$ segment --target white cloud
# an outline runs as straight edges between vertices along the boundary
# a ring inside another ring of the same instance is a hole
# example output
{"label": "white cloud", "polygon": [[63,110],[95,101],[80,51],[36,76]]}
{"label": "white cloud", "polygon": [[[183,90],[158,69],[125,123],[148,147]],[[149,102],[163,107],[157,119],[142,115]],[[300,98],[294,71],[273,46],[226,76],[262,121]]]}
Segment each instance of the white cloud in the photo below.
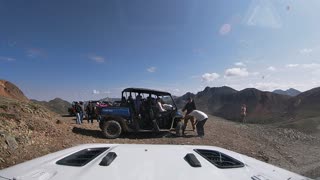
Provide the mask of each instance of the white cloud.
{"label": "white cloud", "polygon": [[218,78],[220,77],[220,75],[216,73],[206,73],[201,76],[201,81],[205,82],[209,82],[213,81]]}
{"label": "white cloud", "polygon": [[298,67],[300,65],[298,64],[287,64],[286,67],[289,68]]}
{"label": "white cloud", "polygon": [[286,67],[291,68],[299,67],[307,69],[315,69],[320,68],[320,64],[318,63],[311,63],[307,64],[287,64]]}
{"label": "white cloud", "polygon": [[172,92],[179,93],[181,92],[180,89],[176,88],[174,89],[173,89],[170,91],[168,92]]}
{"label": "white cloud", "polygon": [[15,61],[16,59],[15,58],[7,57],[0,57],[0,61]]}
{"label": "white cloud", "polygon": [[229,68],[231,69],[227,69],[225,72],[225,77],[246,77],[250,74],[249,73],[246,68]]}
{"label": "white cloud", "polygon": [[242,62],[237,62],[233,64],[236,66],[240,66],[245,67],[246,65]]}
{"label": "white cloud", "polygon": [[151,73],[155,72],[156,71],[156,67],[150,67],[146,69],[148,70],[147,71]]}
{"label": "white cloud", "polygon": [[257,83],[252,84],[248,85],[250,86],[257,89],[267,91],[272,91],[276,89],[282,89],[286,87],[288,87],[277,83],[269,82],[259,82]]}
{"label": "white cloud", "polygon": [[269,66],[267,69],[267,70],[272,71],[276,71],[276,68],[272,66]]}
{"label": "white cloud", "polygon": [[94,91],[91,93],[96,94],[100,94],[100,91],[96,90],[92,90]]}
{"label": "white cloud", "polygon": [[98,63],[104,63],[105,62],[105,58],[101,56],[91,55],[88,56],[89,59]]}
{"label": "white cloud", "polygon": [[254,73],[250,73],[250,75],[257,76],[261,74],[258,72],[252,72]]}
{"label": "white cloud", "polygon": [[303,48],[305,49],[301,49],[300,52],[302,54],[309,54],[314,50],[310,48]]}
{"label": "white cloud", "polygon": [[304,68],[310,68],[308,69],[313,68],[311,69],[316,68],[320,68],[320,64],[316,63],[312,63],[308,64],[302,64],[301,66]]}

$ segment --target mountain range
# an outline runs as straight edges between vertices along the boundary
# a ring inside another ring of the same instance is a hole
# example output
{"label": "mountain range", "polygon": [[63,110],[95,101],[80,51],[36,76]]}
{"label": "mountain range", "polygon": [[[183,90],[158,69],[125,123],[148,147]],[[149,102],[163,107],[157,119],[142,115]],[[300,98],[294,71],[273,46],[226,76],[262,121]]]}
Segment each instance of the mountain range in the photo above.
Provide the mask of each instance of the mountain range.
{"label": "mountain range", "polygon": [[68,114],[68,108],[71,107],[71,103],[60,98],[56,98],[47,102],[48,101],[39,101],[32,99],[30,100],[34,103],[41,105],[54,112],[60,114]]}
{"label": "mountain range", "polygon": [[179,108],[182,108],[186,102],[188,97],[192,97],[196,104],[197,108],[207,113],[234,121],[240,121],[240,112],[242,103],[247,105],[247,116],[246,118],[249,123],[272,124],[282,127],[289,127],[301,130],[302,131],[310,133],[319,133],[320,127],[320,87],[309,90],[294,96],[284,95],[271,92],[263,91],[253,88],[249,88],[239,91],[226,86],[221,87],[207,87],[202,91],[195,94],[189,92],[180,97],[176,98],[176,102]]}
{"label": "mountain range", "polygon": [[292,88],[285,90],[285,91],[280,89],[274,90],[273,93],[284,95],[292,96],[296,96],[301,93],[300,91],[293,88]]}

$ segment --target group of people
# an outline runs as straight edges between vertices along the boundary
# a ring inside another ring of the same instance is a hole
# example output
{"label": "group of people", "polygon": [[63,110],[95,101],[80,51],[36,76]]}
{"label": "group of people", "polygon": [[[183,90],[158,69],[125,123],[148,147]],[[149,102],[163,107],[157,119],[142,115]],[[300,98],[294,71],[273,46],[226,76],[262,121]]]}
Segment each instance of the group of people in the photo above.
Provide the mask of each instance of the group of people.
{"label": "group of people", "polygon": [[86,107],[85,108],[84,102],[80,101],[79,102],[75,102],[75,106],[76,118],[76,124],[82,124],[85,115],[86,113],[88,123],[93,123],[94,118],[96,118],[99,123],[99,116],[97,115],[97,111],[99,107],[101,107],[108,106],[108,105],[103,103],[97,102],[95,102],[89,101]]}
{"label": "group of people", "polygon": [[[190,119],[193,131],[197,130],[197,133],[199,137],[203,137],[205,135],[204,130],[204,126],[208,118],[208,117],[204,112],[197,110],[196,111],[196,107],[195,103],[191,97],[189,97],[187,103],[182,110],[184,113],[186,110],[186,113],[184,117],[184,124],[182,133],[184,134],[184,132]],[[245,123],[246,121],[247,110],[247,106],[244,104],[242,104],[240,114],[241,118],[241,122]]]}
{"label": "group of people", "polygon": [[184,124],[182,133],[184,134],[186,128],[189,120],[191,121],[191,126],[192,124],[193,131],[197,130],[197,133],[199,137],[204,137],[205,133],[204,132],[204,126],[208,118],[208,116],[203,112],[199,110],[196,110],[196,106],[195,103],[191,97],[189,97],[187,103],[182,110],[184,113],[186,110],[186,113],[184,117]]}

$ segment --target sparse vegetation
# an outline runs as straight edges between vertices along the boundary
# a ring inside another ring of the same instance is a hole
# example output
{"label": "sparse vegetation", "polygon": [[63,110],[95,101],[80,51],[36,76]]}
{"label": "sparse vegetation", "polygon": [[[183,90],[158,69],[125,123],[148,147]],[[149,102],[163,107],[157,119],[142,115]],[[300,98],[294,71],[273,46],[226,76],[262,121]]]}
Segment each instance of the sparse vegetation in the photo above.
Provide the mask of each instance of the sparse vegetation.
{"label": "sparse vegetation", "polygon": [[16,119],[16,115],[14,114],[4,113],[0,113],[0,116],[7,119]]}
{"label": "sparse vegetation", "polygon": [[6,105],[0,105],[0,108],[6,111],[7,109],[8,111],[8,106]]}

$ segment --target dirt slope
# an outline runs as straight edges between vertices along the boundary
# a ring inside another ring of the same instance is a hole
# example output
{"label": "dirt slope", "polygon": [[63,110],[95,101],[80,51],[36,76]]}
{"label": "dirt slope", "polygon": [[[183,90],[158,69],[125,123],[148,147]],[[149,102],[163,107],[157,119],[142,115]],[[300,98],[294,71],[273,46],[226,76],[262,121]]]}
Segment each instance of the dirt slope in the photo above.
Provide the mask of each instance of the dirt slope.
{"label": "dirt slope", "polygon": [[22,101],[28,101],[28,99],[20,89],[16,86],[10,82],[5,80],[1,80],[0,78],[0,96],[2,96],[11,98],[16,99]]}

